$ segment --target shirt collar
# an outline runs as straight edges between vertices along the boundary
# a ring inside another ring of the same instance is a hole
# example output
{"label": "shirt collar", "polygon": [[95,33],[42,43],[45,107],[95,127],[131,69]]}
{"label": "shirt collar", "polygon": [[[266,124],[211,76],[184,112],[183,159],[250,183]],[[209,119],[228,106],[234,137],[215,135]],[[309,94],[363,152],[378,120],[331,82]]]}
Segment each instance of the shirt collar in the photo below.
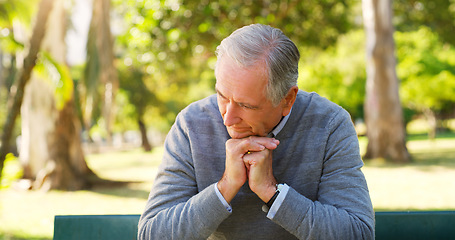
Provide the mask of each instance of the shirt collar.
{"label": "shirt collar", "polygon": [[288,120],[290,116],[292,111],[292,106],[291,109],[289,113],[284,117],[282,119],[278,125],[268,134],[268,137],[272,137],[272,138],[278,135],[281,130],[283,129]]}

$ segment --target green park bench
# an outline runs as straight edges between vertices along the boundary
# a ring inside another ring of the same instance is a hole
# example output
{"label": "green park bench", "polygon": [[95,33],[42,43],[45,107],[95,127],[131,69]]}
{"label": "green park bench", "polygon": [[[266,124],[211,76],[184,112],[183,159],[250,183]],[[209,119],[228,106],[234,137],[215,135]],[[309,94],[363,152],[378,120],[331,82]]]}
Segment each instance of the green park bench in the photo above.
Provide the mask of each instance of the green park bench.
{"label": "green park bench", "polygon": [[[376,240],[385,239],[389,240],[396,239],[411,239],[415,240],[422,239],[429,240],[448,239],[455,240],[455,211],[435,211],[417,212],[376,212],[375,216],[376,220]],[[101,240],[105,239],[116,240],[133,240],[137,239],[137,223],[139,219],[140,215],[66,215],[64,216],[55,216],[54,227],[54,240],[78,240],[82,239],[87,240]]]}

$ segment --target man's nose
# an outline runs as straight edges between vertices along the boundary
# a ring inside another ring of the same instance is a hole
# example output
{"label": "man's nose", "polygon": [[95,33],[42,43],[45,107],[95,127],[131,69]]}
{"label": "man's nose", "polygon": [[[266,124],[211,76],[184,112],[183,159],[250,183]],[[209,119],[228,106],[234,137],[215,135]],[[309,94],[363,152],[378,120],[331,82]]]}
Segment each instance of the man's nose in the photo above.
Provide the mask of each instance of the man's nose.
{"label": "man's nose", "polygon": [[232,102],[227,103],[226,105],[224,117],[224,125],[227,126],[231,126],[236,124],[240,122],[241,119],[239,115],[238,110],[239,106],[235,103],[231,101]]}

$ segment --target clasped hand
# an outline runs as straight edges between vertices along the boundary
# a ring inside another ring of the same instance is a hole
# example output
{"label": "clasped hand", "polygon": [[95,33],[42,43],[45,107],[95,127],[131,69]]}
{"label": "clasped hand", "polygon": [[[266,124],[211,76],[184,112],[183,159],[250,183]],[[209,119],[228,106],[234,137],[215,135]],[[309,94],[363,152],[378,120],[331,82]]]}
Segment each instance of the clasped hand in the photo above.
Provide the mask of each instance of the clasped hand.
{"label": "clasped hand", "polygon": [[273,138],[252,136],[242,139],[231,139],[226,142],[226,164],[225,171],[222,178],[218,184],[218,188],[225,199],[230,203],[240,189],[247,180],[251,190],[263,201],[266,202],[272,197],[275,191],[276,180],[273,174],[272,161],[272,150],[276,149],[279,143],[279,141]]}

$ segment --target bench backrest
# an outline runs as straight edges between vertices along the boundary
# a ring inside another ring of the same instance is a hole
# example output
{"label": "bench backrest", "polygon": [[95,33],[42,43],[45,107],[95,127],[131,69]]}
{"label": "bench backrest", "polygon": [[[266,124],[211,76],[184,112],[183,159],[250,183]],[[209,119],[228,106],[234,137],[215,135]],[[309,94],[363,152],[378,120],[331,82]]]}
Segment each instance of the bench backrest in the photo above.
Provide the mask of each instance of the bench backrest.
{"label": "bench backrest", "polygon": [[412,239],[417,240],[422,239],[431,239],[435,240],[442,239],[450,239],[455,240],[455,211],[435,211],[421,212],[418,211],[414,212],[375,212],[375,218],[376,224],[375,233],[376,239],[390,239],[388,240],[398,239],[402,240],[407,239]]}
{"label": "bench backrest", "polygon": [[[391,240],[396,239],[412,239],[416,240],[421,239],[455,239],[455,211],[432,211],[430,212],[376,212],[376,240],[385,239]],[[77,239],[92,240],[112,239],[133,240],[137,239],[137,225],[140,215],[69,215],[67,216],[55,216],[54,229],[54,240],[75,240]]]}
{"label": "bench backrest", "polygon": [[113,240],[137,240],[137,226],[140,215],[67,215],[65,216],[55,216],[54,225],[54,240],[102,240],[106,239]]}

